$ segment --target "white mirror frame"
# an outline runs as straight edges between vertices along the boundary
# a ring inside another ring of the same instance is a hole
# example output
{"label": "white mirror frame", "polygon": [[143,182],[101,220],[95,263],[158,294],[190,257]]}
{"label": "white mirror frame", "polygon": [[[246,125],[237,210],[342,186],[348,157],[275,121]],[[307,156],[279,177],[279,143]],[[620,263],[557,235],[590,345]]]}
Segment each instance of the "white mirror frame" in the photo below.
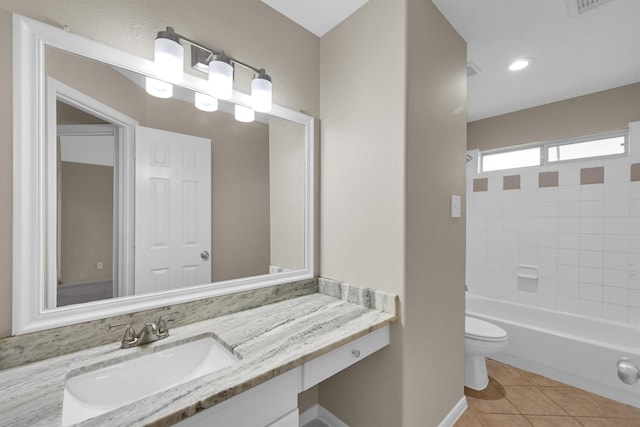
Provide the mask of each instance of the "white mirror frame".
{"label": "white mirror frame", "polygon": [[[275,104],[270,114],[305,126],[306,141],[305,150],[305,228],[304,232],[305,268],[300,270],[243,278],[153,294],[133,296],[50,309],[46,308],[46,284],[51,280],[56,280],[56,261],[48,248],[55,247],[55,227],[51,227],[51,210],[55,202],[55,179],[47,179],[48,162],[46,121],[44,60],[45,46],[53,47],[91,59],[153,77],[155,70],[153,62],[29,18],[13,14],[13,115],[14,119],[13,172],[13,301],[12,331],[15,335],[139,311],[312,278],[314,273],[314,199],[313,195],[314,183],[314,121],[312,117]],[[207,81],[185,73],[182,86],[195,91],[207,91]],[[250,96],[234,90],[232,102],[250,107]]]}

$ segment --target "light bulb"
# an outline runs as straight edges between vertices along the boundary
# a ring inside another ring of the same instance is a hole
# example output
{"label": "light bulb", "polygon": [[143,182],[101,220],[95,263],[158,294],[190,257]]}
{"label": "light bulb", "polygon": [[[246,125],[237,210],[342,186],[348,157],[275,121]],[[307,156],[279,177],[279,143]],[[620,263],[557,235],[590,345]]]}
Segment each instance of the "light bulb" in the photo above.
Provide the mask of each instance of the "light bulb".
{"label": "light bulb", "polygon": [[242,122],[253,122],[255,118],[255,112],[251,108],[245,107],[241,105],[235,104],[235,120]]}
{"label": "light bulb", "polygon": [[157,75],[162,79],[174,83],[182,83],[183,77],[184,49],[180,42],[179,38],[170,26],[167,30],[158,32],[158,35],[154,42],[154,59],[157,71]]}
{"label": "light bulb", "polygon": [[147,93],[153,96],[160,98],[171,98],[173,94],[173,85],[169,83],[149,77],[146,77],[145,84],[145,88]]}
{"label": "light bulb", "polygon": [[223,54],[214,55],[209,64],[209,81],[211,94],[217,98],[227,100],[231,98],[233,94],[233,67],[231,64],[229,59]]}
{"label": "light bulb", "polygon": [[200,110],[208,112],[218,111],[218,99],[208,95],[196,91],[195,96],[195,106]]}
{"label": "light bulb", "polygon": [[251,84],[251,88],[252,106],[255,111],[269,113],[272,108],[272,85],[270,76],[266,74],[264,69],[262,69],[257,73],[255,74]]}
{"label": "light bulb", "polygon": [[532,58],[521,58],[516,60],[515,60],[509,65],[508,69],[511,71],[519,71],[529,66],[533,60]]}

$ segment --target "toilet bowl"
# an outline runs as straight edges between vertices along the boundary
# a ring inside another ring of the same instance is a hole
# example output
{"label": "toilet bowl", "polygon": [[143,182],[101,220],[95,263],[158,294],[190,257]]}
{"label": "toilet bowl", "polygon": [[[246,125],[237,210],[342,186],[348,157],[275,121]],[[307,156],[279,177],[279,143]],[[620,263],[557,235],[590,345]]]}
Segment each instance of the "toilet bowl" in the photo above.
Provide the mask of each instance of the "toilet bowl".
{"label": "toilet bowl", "polygon": [[505,349],[508,343],[508,339],[506,331],[498,326],[476,318],[465,316],[465,386],[475,390],[482,390],[488,386],[488,377],[486,365],[485,356],[497,353]]}

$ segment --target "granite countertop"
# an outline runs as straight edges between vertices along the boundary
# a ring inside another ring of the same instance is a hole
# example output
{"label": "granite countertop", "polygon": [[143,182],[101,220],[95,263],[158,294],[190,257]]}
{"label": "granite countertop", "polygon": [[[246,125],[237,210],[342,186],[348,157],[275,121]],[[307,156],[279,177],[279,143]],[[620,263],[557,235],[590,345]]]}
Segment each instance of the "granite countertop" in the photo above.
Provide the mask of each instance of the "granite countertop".
{"label": "granite countertop", "polygon": [[[206,375],[81,423],[84,426],[168,426],[196,413],[219,403],[392,322],[396,319],[395,309],[382,311],[365,307],[373,304],[349,302],[342,298],[319,293],[315,293],[171,329],[171,337],[140,347],[121,349],[118,342],[100,346],[1,371],[0,426],[53,426],[61,424],[61,419],[65,377],[70,371],[97,364],[111,364],[114,358],[124,359],[140,354],[153,352],[154,348],[203,334],[212,333],[241,357],[237,363],[216,372]],[[392,303],[385,302],[386,306],[395,305],[395,296]]]}

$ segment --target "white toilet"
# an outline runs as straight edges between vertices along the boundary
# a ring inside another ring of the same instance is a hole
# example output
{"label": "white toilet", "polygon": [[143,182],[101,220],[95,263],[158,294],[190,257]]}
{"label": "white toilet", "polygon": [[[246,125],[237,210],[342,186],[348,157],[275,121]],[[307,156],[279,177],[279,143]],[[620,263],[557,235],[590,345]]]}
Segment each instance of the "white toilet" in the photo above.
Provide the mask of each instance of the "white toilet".
{"label": "white toilet", "polygon": [[487,387],[489,381],[486,367],[485,356],[497,353],[503,350],[507,347],[508,341],[507,332],[498,326],[476,318],[465,316],[465,386],[477,390],[482,390]]}

